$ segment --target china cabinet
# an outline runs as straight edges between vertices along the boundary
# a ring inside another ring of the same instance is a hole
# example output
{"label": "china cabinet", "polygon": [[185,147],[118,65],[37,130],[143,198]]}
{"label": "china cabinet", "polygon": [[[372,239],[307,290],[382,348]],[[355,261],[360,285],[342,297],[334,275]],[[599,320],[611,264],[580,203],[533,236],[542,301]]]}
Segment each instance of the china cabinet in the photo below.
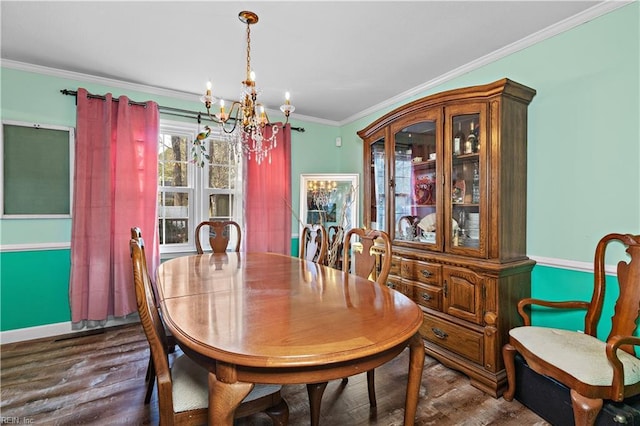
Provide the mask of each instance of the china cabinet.
{"label": "china cabinet", "polygon": [[517,300],[530,295],[530,274],[535,262],[526,257],[526,230],[527,108],[536,91],[506,78],[493,83],[447,91],[419,99],[390,112],[357,133],[364,140],[364,226],[389,232],[393,242],[393,260],[388,285],[406,294],[422,307],[424,318],[421,332],[427,354],[468,375],[473,385],[494,396],[500,396],[507,385],[501,352],[510,328],[522,324],[516,309]]}

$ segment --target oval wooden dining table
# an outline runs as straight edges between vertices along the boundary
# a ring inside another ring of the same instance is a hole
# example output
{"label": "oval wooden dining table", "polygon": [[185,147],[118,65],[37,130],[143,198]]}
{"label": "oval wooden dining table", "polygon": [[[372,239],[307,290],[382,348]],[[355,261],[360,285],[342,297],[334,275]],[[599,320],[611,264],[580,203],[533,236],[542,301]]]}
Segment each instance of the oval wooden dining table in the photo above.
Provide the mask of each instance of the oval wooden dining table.
{"label": "oval wooden dining table", "polygon": [[256,383],[285,384],[307,384],[310,399],[311,425],[318,424],[321,398],[327,381],[346,377],[376,368],[394,358],[409,345],[410,349],[405,407],[404,425],[414,424],[425,353],[418,330],[422,322],[422,312],[416,304],[401,293],[357,276],[297,258],[273,253],[229,253],[177,257],[162,263],[157,270],[157,286],[164,320],[185,354],[209,370],[209,425],[232,425],[235,409]]}

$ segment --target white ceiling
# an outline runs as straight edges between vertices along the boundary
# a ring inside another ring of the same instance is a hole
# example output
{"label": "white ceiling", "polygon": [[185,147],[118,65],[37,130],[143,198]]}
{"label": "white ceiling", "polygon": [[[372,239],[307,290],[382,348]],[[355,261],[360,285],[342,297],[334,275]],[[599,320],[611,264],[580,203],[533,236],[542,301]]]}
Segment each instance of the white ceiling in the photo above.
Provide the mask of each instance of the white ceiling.
{"label": "white ceiling", "polygon": [[237,19],[240,10],[251,10],[259,15],[259,23],[251,27],[251,64],[256,73],[262,103],[275,110],[282,103],[285,90],[290,92],[298,116],[336,124],[348,122],[370,110],[466,71],[486,61],[519,49],[625,4],[611,1],[311,1],[282,2],[266,1],[126,1],[2,1],[0,5],[1,23],[1,57],[5,66],[29,64],[148,86],[154,90],[195,100],[203,93],[207,79],[214,82],[214,96],[238,100],[246,64],[245,26]]}

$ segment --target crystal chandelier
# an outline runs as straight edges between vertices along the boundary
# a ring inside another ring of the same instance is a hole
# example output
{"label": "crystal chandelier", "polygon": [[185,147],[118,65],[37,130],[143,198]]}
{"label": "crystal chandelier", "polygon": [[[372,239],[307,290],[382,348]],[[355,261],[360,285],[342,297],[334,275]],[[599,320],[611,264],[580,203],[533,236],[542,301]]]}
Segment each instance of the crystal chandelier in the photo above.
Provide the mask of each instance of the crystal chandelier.
{"label": "crystal chandelier", "polygon": [[333,181],[321,181],[317,182],[313,181],[308,183],[308,191],[310,191],[312,195],[313,202],[315,205],[324,209],[329,205],[331,196],[337,189],[337,182]]}
{"label": "crystal chandelier", "polygon": [[[247,45],[246,56],[246,76],[242,84],[242,89],[239,101],[234,101],[226,112],[223,98],[219,100],[220,109],[217,114],[211,114],[211,106],[218,101],[212,96],[212,82],[207,82],[206,94],[200,98],[205,105],[209,118],[220,126],[224,132],[229,135],[229,139],[234,145],[234,150],[236,154],[244,153],[249,159],[253,156],[259,165],[267,156],[271,162],[270,152],[276,145],[276,136],[279,131],[277,126],[271,125],[268,132],[265,127],[271,124],[264,107],[257,99],[258,95],[256,88],[255,73],[251,70],[250,59],[250,26],[258,22],[258,17],[255,13],[248,11],[239,12],[239,20],[246,24]],[[279,107],[286,117],[285,126],[288,122],[289,116],[296,108],[290,104],[289,91],[285,96],[285,103]]]}

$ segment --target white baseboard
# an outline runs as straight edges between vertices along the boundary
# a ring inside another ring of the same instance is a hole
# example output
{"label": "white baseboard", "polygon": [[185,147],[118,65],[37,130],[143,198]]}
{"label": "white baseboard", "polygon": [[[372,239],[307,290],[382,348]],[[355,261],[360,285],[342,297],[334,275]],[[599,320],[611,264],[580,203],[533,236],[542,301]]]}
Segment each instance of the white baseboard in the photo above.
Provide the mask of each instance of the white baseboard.
{"label": "white baseboard", "polygon": [[[69,335],[85,332],[89,330],[96,330],[86,328],[75,330],[72,327],[72,323],[70,322],[64,322],[32,327],[4,331],[0,333],[0,344],[5,344],[58,336]],[[136,314],[123,319],[109,319],[103,328],[105,328],[132,323],[136,323],[140,321]]]}

